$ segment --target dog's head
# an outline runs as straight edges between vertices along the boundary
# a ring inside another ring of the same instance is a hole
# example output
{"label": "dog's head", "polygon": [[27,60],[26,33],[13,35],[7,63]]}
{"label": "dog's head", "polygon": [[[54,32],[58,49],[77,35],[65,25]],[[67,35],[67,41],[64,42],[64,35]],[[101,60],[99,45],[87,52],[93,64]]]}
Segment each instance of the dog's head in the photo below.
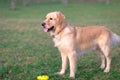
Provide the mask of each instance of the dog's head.
{"label": "dog's head", "polygon": [[52,12],[47,14],[46,17],[46,19],[42,22],[42,26],[44,30],[44,32],[47,32],[59,30],[56,28],[60,28],[60,27],[63,23],[65,19],[65,17],[61,12],[55,11],[57,12]]}

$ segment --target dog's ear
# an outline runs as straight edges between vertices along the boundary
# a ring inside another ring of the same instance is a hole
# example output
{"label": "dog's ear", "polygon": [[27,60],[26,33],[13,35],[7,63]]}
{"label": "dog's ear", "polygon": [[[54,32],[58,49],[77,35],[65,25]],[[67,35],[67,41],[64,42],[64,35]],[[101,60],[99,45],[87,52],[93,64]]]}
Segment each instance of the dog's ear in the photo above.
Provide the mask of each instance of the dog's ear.
{"label": "dog's ear", "polygon": [[65,17],[62,13],[58,11],[57,14],[58,19],[58,23],[61,24],[64,22],[65,18]]}

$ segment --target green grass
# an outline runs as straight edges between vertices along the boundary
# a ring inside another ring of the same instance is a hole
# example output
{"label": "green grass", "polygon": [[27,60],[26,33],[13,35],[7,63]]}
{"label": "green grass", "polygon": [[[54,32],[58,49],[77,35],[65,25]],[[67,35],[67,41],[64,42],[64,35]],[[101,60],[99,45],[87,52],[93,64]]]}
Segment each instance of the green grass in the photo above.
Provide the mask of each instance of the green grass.
{"label": "green grass", "polygon": [[[120,3],[118,2],[112,2],[108,5],[102,2],[101,3],[93,2],[89,2],[83,3],[85,2],[75,3],[70,3],[67,5],[62,5],[58,2],[50,3],[52,2],[32,3],[27,6],[28,7],[23,7],[19,2],[15,11],[10,11],[8,2],[1,0],[0,3],[0,80],[36,80],[37,75],[48,75],[50,78],[50,80],[70,80],[69,77],[69,68],[67,71],[65,75],[61,77],[62,76],[55,75],[55,71],[56,72],[61,69],[60,68],[61,64],[61,60],[60,55],[56,47],[55,49],[51,38],[48,33],[44,33],[41,26],[41,23],[47,13],[53,11],[60,11],[64,13],[66,17],[66,20],[74,25],[81,26],[81,27],[89,25],[104,25],[116,33],[120,35]],[[94,52],[90,52],[93,54],[86,54],[82,56],[80,56],[80,58],[78,62],[78,69],[76,75],[76,80],[119,80],[120,78],[120,46],[113,48],[111,53],[112,57],[111,71],[107,74],[106,74],[102,72],[104,71],[99,69],[100,63],[100,59],[96,53]]]}

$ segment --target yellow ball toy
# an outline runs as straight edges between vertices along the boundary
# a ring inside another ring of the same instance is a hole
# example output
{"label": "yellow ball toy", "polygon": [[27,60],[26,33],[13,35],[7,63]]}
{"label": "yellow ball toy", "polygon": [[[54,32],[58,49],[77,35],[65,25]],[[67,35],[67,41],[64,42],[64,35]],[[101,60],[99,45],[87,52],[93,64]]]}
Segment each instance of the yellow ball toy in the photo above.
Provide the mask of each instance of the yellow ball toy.
{"label": "yellow ball toy", "polygon": [[39,76],[38,75],[37,80],[49,80],[49,76],[45,75],[41,76]]}

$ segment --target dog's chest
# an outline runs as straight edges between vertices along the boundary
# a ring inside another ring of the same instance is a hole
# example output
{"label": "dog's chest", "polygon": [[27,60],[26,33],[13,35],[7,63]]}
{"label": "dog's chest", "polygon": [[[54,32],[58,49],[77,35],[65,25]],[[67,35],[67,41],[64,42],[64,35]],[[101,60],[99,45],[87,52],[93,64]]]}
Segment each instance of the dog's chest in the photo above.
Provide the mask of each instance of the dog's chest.
{"label": "dog's chest", "polygon": [[55,36],[54,40],[53,38],[54,44],[54,46],[57,47],[62,46],[62,44],[65,40],[60,38],[60,36]]}
{"label": "dog's chest", "polygon": [[59,36],[57,36],[54,38],[53,39],[55,45],[53,46],[57,47],[61,47],[68,46],[69,45],[68,38],[66,37],[62,37],[62,38]]}

